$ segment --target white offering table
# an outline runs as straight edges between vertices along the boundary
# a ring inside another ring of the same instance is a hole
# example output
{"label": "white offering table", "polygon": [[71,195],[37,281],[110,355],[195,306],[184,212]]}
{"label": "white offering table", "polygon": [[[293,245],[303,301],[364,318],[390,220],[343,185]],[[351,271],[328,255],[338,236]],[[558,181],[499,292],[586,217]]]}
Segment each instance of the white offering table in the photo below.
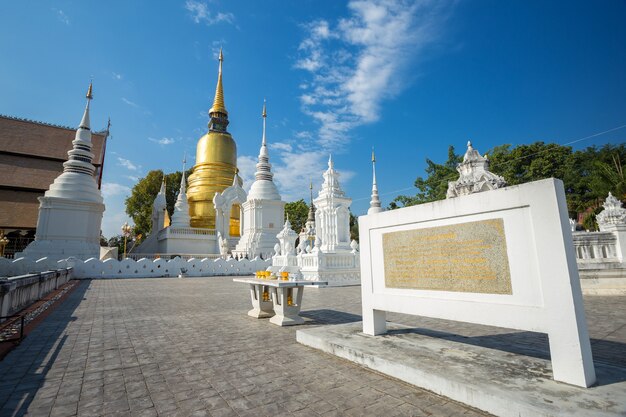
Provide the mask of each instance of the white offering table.
{"label": "white offering table", "polygon": [[300,280],[295,281],[291,280],[274,280],[250,278],[236,278],[232,281],[249,284],[252,304],[253,308],[247,314],[256,318],[264,318],[271,317],[270,322],[280,326],[284,326],[295,325],[304,323],[304,319],[299,316],[303,296],[304,286],[309,285],[320,285],[320,282]]}

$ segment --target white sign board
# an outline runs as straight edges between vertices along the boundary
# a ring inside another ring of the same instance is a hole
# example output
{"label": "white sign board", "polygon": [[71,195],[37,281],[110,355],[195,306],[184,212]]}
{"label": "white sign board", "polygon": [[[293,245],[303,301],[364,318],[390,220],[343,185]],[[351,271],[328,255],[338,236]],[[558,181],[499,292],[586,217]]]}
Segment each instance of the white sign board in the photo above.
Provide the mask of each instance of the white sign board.
{"label": "white sign board", "polygon": [[563,186],[560,180],[548,179],[540,181],[360,217],[361,272],[364,333],[374,335],[386,333],[386,311],[544,333],[548,333],[554,380],[588,388],[596,381]]}

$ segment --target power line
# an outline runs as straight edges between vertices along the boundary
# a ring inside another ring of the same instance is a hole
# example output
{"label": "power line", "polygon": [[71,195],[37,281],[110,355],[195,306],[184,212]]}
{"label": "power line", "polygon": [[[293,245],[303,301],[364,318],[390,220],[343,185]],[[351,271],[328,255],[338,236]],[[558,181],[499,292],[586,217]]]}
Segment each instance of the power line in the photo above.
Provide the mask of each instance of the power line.
{"label": "power line", "polygon": [[[571,141],[560,145],[561,146],[567,146],[590,139],[596,137],[612,132],[626,128],[626,124],[618,126],[601,132],[599,132],[577,139]],[[514,161],[531,157],[550,151],[550,149],[545,149],[547,150],[540,151],[533,154],[523,156],[493,165],[491,166],[497,166]],[[404,191],[412,190],[416,187],[408,187],[406,188],[400,189],[379,194],[380,196],[384,196],[398,193]],[[367,200],[372,197],[362,197],[357,199],[353,199],[353,202],[358,201]]]}

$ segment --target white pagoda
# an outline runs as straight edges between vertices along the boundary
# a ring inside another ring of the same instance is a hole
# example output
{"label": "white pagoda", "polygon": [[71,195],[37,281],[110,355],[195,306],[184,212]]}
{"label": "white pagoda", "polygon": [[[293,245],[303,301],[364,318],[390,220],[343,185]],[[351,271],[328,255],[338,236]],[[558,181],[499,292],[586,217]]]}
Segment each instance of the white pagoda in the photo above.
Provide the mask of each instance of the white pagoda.
{"label": "white pagoda", "polygon": [[255,180],[252,184],[246,200],[242,205],[243,215],[243,233],[233,252],[234,256],[253,258],[260,256],[266,259],[272,255],[274,247],[278,242],[277,235],[281,230],[284,219],[284,210],[285,202],[281,198],[273,179],[266,140],[266,106],[264,102],[262,115],[263,121],[262,142],[256,166]]}
{"label": "white pagoda", "polygon": [[92,95],[92,86],[90,83],[87,95],[87,104],[75,137],[72,142],[73,148],[68,151],[68,159],[63,165],[65,170],[55,180],[43,197],[39,197],[40,205],[35,240],[17,257],[26,256],[32,259],[47,257],[51,259],[64,259],[70,257],[75,257],[80,259],[99,258],[100,252],[100,235],[102,218],[105,208],[102,196],[94,178],[95,167],[91,164],[93,159],[89,112]]}
{"label": "white pagoda", "polygon": [[346,196],[339,183],[339,174],[334,168],[331,155],[328,162],[328,170],[323,174],[324,182],[317,198],[313,201],[315,205],[315,237],[314,246],[307,245],[298,255],[298,264],[304,279],[314,281],[327,282],[327,286],[343,286],[360,284],[360,270],[358,246],[357,242],[350,239],[350,214],[349,207],[352,200]]}

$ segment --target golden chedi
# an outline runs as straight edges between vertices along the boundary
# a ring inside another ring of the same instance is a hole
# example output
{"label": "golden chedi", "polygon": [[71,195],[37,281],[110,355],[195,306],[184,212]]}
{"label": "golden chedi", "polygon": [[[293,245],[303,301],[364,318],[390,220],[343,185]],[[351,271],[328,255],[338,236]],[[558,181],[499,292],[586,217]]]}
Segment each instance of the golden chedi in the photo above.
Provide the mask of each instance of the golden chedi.
{"label": "golden chedi", "polygon": [[[213,204],[213,199],[216,192],[221,192],[232,184],[237,171],[236,161],[237,157],[236,143],[227,129],[228,123],[228,113],[225,107],[222,83],[222,69],[223,55],[220,49],[219,62],[219,70],[216,91],[213,105],[209,111],[210,120],[208,126],[208,133],[200,138],[197,145],[196,162],[192,173],[188,178],[189,186],[187,190],[191,222],[191,227],[215,229],[215,210]],[[231,210],[230,229],[230,236],[239,236],[240,208],[235,204]]]}

